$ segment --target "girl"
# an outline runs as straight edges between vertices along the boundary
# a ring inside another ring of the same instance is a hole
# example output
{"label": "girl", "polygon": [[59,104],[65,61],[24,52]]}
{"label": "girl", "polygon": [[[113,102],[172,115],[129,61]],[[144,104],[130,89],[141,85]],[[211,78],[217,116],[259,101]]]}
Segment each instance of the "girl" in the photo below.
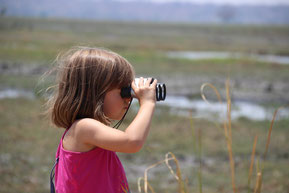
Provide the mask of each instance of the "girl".
{"label": "girl", "polygon": [[[119,55],[113,52],[97,48],[79,47],[81,48],[72,49],[58,59],[59,65],[57,75],[57,88],[53,96],[48,102],[49,107],[48,112],[51,117],[52,122],[58,127],[66,129],[60,141],[56,155],[57,161],[55,169],[55,187],[57,193],[116,193],[129,192],[129,188],[123,167],[118,157],[115,152],[134,153],[139,151],[142,147],[148,134],[155,106],[156,98],[155,92],[157,81],[156,79],[150,85],[151,79],[145,82],[141,77],[137,86],[134,81],[134,72],[133,68],[129,62]],[[140,107],[136,116],[129,126],[123,131],[112,128],[110,125],[113,120],[120,120],[126,112],[131,102],[131,98],[122,98],[120,94],[121,88],[129,86],[130,84],[135,93],[136,97],[139,101]]]}

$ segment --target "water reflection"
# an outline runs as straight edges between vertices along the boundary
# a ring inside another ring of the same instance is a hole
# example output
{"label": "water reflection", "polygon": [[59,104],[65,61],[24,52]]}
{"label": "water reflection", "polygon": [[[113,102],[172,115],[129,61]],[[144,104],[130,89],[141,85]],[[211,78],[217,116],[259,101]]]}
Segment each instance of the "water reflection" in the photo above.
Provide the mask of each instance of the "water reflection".
{"label": "water reflection", "polygon": [[289,65],[289,56],[269,55],[253,54],[249,54],[233,52],[218,52],[206,51],[202,52],[188,51],[181,51],[177,52],[169,52],[167,53],[168,57],[173,58],[181,58],[194,60],[211,59],[222,59],[237,58],[235,59],[241,58],[245,58],[252,59],[257,61],[268,62],[276,63],[285,65]]}
{"label": "water reflection", "polygon": [[33,92],[19,89],[15,89],[7,88],[9,89],[1,90],[0,93],[0,99],[11,98],[22,98],[35,99],[35,96]]}
{"label": "water reflection", "polygon": [[[202,118],[212,120],[222,121],[226,116],[226,103],[212,102],[208,103],[204,101],[199,99],[195,100],[190,100],[189,98],[182,96],[167,96],[165,101],[159,102],[156,104],[159,106],[165,106],[170,107],[170,113],[182,116],[189,116],[189,111],[193,111],[193,118]],[[254,103],[242,101],[234,101],[232,104],[231,116],[232,120],[234,120],[243,117],[253,120],[259,121],[266,120],[271,120],[275,109],[267,107]],[[8,89],[0,91],[0,99],[9,98],[22,98],[35,99],[36,97],[32,91],[28,91],[16,89]],[[277,119],[283,119],[289,117],[289,109],[281,109],[278,113]],[[132,107],[136,112],[139,105],[133,105]],[[138,101],[134,99],[133,104],[139,103]]]}
{"label": "water reflection", "polygon": [[[212,102],[208,103],[202,100],[191,100],[185,97],[181,96],[167,96],[166,100],[163,102],[157,104],[171,107],[171,112],[175,114],[183,115],[188,116],[188,111],[193,110],[193,117],[198,118],[203,118],[213,120],[217,120],[221,121],[226,117],[226,113],[227,109],[226,103]],[[231,119],[234,120],[239,118],[244,117],[248,119],[259,121],[266,120],[271,120],[275,109],[273,108],[265,107],[261,105],[249,102],[241,101],[233,101],[231,109]],[[278,119],[289,118],[289,109],[281,109],[278,113]]]}

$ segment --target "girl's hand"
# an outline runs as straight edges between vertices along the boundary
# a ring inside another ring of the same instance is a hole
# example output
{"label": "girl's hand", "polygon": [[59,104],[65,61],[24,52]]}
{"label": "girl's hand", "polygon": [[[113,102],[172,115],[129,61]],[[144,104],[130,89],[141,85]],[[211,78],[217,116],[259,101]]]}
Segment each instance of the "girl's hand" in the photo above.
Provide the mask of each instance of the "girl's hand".
{"label": "girl's hand", "polygon": [[140,151],[144,144],[150,129],[151,122],[154,111],[156,100],[156,89],[157,79],[151,85],[150,83],[152,79],[150,77],[144,85],[144,79],[141,77],[137,88],[134,81],[132,83],[132,87],[138,100],[139,100],[140,106],[139,110],[135,118],[125,130],[125,131],[114,129],[92,118],[88,118],[80,119],[77,126],[79,129],[75,132],[77,136],[77,141],[82,143],[91,145],[112,151],[128,153],[134,153]]}
{"label": "girl's hand", "polygon": [[135,83],[135,81],[132,82],[132,87],[136,96],[139,101],[141,107],[143,104],[150,103],[155,104],[156,102],[156,89],[157,81],[155,78],[152,84],[150,84],[152,78],[148,78],[146,82],[144,84],[144,80],[143,77],[141,77],[138,84],[139,84],[138,87]]}

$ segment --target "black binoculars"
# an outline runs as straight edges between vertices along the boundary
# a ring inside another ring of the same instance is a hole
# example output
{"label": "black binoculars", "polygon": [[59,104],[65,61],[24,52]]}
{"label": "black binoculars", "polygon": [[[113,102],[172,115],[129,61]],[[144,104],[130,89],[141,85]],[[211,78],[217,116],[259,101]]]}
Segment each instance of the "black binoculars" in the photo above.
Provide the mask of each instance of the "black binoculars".
{"label": "black binoculars", "polygon": [[[156,88],[156,100],[159,101],[164,101],[166,97],[166,85],[162,83],[157,83]],[[127,86],[129,87],[125,87],[121,89],[121,97],[123,98],[127,98],[134,97],[135,99],[135,94],[131,86]],[[136,77],[135,82],[138,87],[139,78],[137,78]],[[151,85],[154,80],[154,78],[153,77],[150,83]],[[149,79],[145,78],[144,78],[144,83]]]}

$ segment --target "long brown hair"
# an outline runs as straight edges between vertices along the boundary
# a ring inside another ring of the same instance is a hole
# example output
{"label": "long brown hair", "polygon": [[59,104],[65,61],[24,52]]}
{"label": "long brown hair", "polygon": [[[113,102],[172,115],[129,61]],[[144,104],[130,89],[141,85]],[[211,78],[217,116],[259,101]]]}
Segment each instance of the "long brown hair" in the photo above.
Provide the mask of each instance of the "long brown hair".
{"label": "long brown hair", "polygon": [[83,118],[93,118],[107,125],[110,125],[110,120],[103,114],[103,102],[106,92],[114,88],[119,88],[127,86],[131,83],[134,78],[134,72],[133,68],[129,62],[121,56],[111,51],[98,48],[82,47],[76,47],[57,57],[57,65],[55,69],[57,74],[56,79],[56,84],[53,91],[53,94],[46,103],[47,109],[46,113],[57,127],[69,128],[75,120]]}

